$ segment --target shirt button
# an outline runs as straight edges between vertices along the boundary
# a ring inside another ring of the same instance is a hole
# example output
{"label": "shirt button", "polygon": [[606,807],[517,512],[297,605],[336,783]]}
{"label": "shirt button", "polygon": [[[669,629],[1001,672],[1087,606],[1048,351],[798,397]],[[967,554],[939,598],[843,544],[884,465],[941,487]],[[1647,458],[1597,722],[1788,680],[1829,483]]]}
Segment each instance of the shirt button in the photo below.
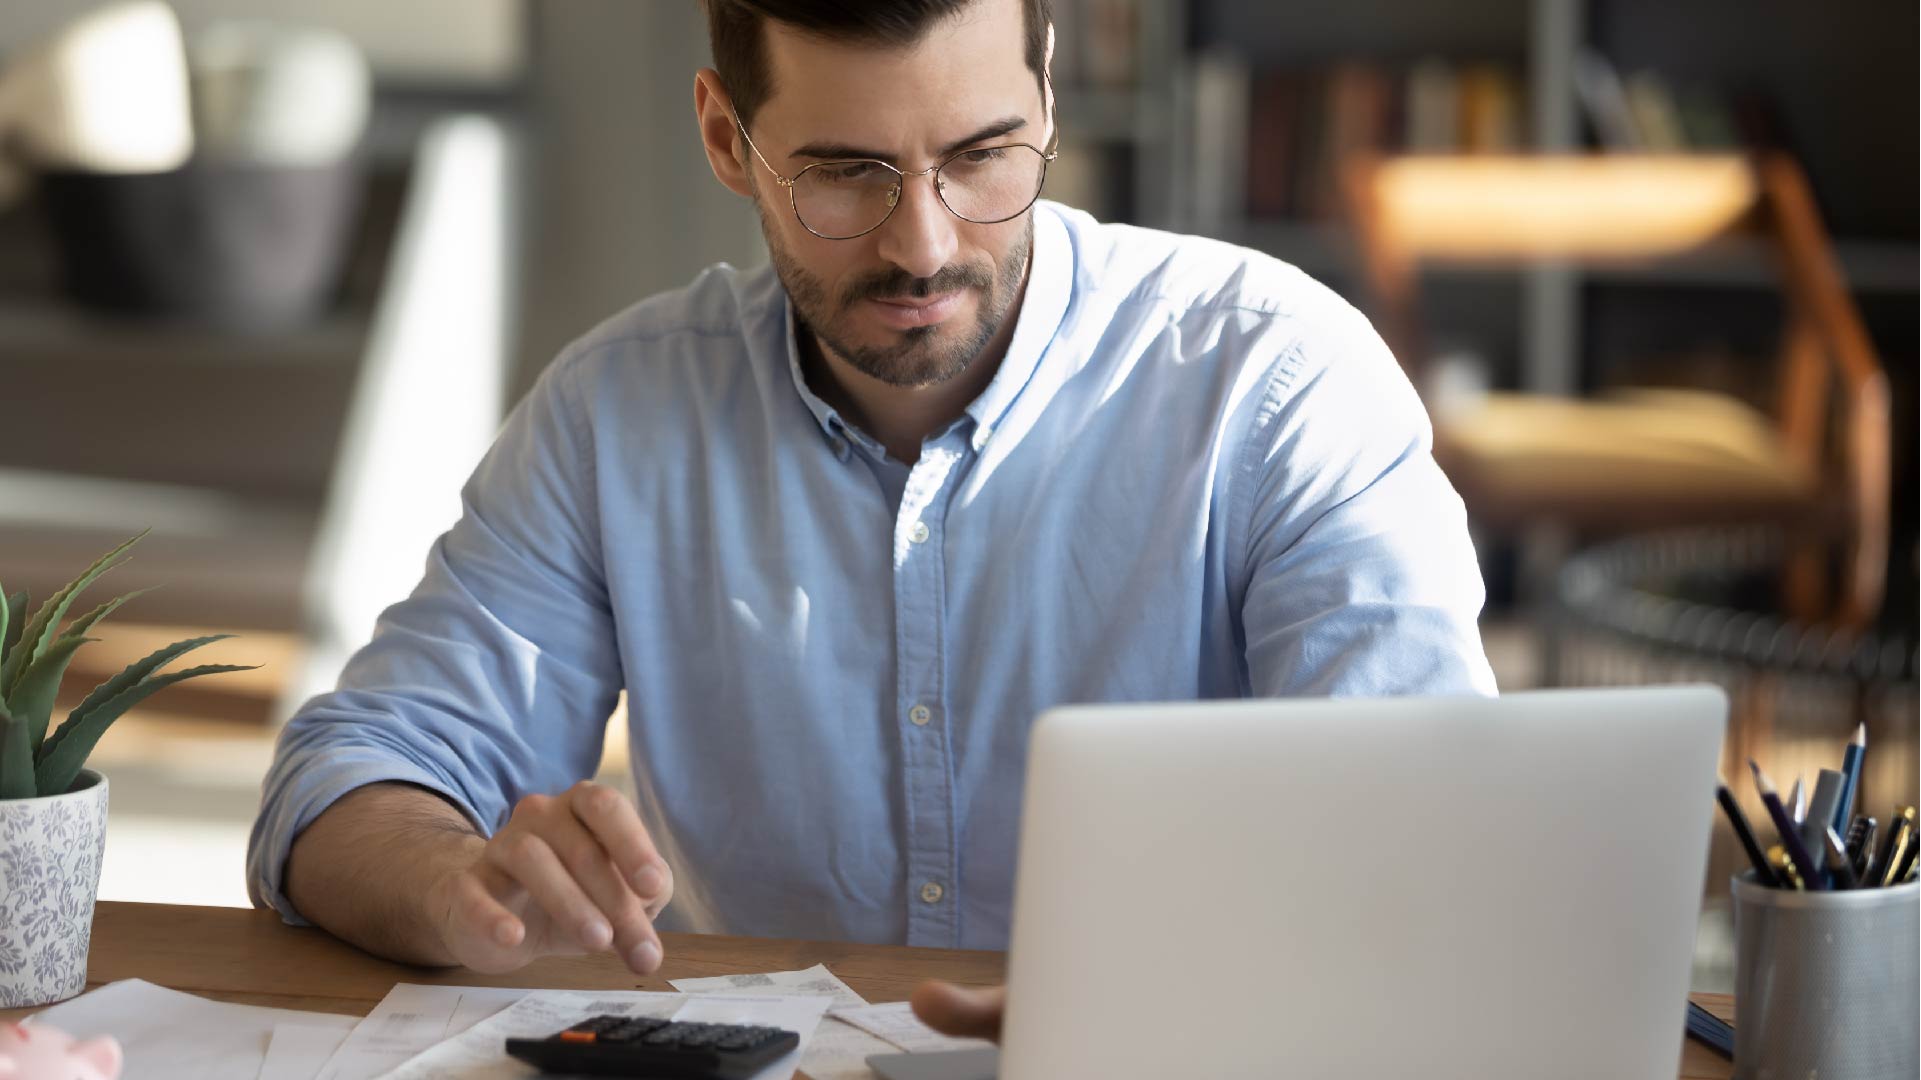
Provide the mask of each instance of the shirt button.
{"label": "shirt button", "polygon": [[920,890],[920,897],[926,904],[934,904],[939,902],[944,894],[944,889],[939,883],[930,881],[923,884]]}
{"label": "shirt button", "polygon": [[929,538],[931,532],[925,522],[916,522],[910,534],[911,542],[918,544],[926,542]]}
{"label": "shirt button", "polygon": [[926,705],[916,705],[911,708],[908,715],[911,722],[917,726],[924,726],[931,721],[931,711]]}

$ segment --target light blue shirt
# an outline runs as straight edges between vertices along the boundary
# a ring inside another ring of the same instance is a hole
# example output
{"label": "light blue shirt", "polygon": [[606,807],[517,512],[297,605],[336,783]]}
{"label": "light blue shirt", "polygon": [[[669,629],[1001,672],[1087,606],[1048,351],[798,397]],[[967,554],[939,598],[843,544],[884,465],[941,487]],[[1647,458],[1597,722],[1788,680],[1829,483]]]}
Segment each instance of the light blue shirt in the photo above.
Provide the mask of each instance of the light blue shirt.
{"label": "light blue shirt", "polygon": [[973,948],[1006,947],[1027,734],[1038,712],[1059,703],[1305,695],[1487,694],[1495,690],[1475,624],[1484,596],[1460,501],[1431,458],[1428,419],[1399,367],[1363,316],[1332,292],[1285,263],[1227,244],[1114,225],[1041,202],[1027,290],[1002,367],[961,419],[928,437],[911,467],[843,420],[804,383],[787,298],[772,272],[713,268],[686,288],[638,303],[567,349],[520,404],[463,492],[463,517],[433,547],[417,591],[388,610],[333,692],[308,701],[282,734],[248,853],[252,895],[298,921],[281,888],[293,837],[340,795],[374,781],[406,781],[440,792],[491,833],[525,793],[559,791],[594,771],[617,694],[625,688],[638,807],[678,880],[662,929]]}

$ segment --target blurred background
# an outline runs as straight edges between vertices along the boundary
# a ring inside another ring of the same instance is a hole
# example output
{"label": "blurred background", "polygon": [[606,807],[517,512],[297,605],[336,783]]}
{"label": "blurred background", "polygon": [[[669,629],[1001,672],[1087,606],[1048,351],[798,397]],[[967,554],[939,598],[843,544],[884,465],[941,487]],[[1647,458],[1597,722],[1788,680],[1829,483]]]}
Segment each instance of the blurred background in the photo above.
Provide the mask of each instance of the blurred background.
{"label": "blurred background", "polygon": [[[1212,235],[1295,262],[1367,311],[1403,361],[1435,416],[1438,455],[1469,503],[1491,593],[1484,631],[1503,688],[1707,679],[1727,687],[1735,706],[1724,772],[1757,757],[1783,785],[1835,763],[1857,723],[1869,728],[1864,804],[1879,815],[1916,800],[1917,13],[1913,5],[1740,0],[1340,0],[1054,0],[1063,149],[1045,194],[1110,220]],[[326,688],[383,605],[405,594],[504,412],[565,342],[640,297],[684,283],[708,263],[764,261],[753,213],[712,181],[691,121],[691,74],[708,50],[696,0],[185,0],[90,7],[70,0],[13,0],[0,11],[0,401],[0,581],[42,598],[128,534],[152,527],[114,589],[156,584],[75,660],[73,695],[159,644],[196,632],[240,634],[198,656],[265,667],[173,689],[111,731],[94,758],[114,785],[103,898],[244,905],[242,853],[277,724],[309,693]],[[1739,851],[1716,836],[1696,985],[1724,990],[1731,976],[1723,895]],[[602,771],[626,785],[618,723]]]}

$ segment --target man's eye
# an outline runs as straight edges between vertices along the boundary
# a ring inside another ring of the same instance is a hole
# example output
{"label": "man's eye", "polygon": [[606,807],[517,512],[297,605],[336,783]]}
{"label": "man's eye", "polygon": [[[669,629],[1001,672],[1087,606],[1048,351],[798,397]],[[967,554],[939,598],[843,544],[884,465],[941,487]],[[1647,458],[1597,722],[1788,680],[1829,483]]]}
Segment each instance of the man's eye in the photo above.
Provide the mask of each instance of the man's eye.
{"label": "man's eye", "polygon": [[824,179],[835,182],[850,182],[869,178],[878,170],[878,166],[870,162],[849,162],[838,164],[820,166],[815,170]]}
{"label": "man's eye", "polygon": [[967,151],[960,155],[961,160],[968,164],[980,165],[997,160],[1005,156],[1005,148],[993,147]]}

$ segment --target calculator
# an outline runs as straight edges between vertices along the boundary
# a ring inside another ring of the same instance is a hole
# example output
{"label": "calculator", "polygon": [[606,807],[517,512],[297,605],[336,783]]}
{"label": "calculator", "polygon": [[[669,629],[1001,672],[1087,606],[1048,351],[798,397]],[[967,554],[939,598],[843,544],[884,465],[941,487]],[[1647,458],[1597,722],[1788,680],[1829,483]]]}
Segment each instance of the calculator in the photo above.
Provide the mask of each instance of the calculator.
{"label": "calculator", "polygon": [[799,1045],[797,1032],[766,1026],[672,1021],[654,1018],[601,1015],[588,1018],[545,1039],[507,1038],[506,1053],[547,1073],[683,1080],[742,1080]]}

